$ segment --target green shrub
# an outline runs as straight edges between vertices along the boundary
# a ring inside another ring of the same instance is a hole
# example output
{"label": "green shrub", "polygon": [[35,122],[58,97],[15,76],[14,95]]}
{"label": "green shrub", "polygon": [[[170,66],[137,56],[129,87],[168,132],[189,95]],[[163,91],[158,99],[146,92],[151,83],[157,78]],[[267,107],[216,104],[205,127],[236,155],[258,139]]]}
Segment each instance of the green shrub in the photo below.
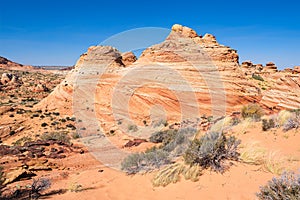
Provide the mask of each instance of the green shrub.
{"label": "green shrub", "polygon": [[269,200],[267,199],[274,200],[299,200],[300,198],[300,175],[293,172],[285,172],[278,178],[274,178],[268,182],[265,186],[260,187],[260,192],[255,195],[261,200]]}
{"label": "green shrub", "polygon": [[43,133],[43,135],[39,137],[41,138],[41,139],[46,141],[49,140],[53,140],[61,142],[68,144],[70,144],[70,138],[67,133],[63,132],[52,132],[50,133]]}
{"label": "green shrub", "polygon": [[239,154],[237,151],[237,148],[240,143],[234,136],[227,137],[222,133],[212,132],[205,135],[198,139],[193,140],[184,155],[184,159],[186,164],[193,165],[198,164],[205,169],[210,168],[215,171],[223,173],[226,169],[226,165],[224,163],[225,160],[238,160]]}
{"label": "green shrub", "polygon": [[259,105],[255,104],[248,104],[250,105],[243,106],[242,111],[241,109],[241,114],[244,119],[247,118],[251,118],[257,121],[261,119],[260,118],[264,115],[264,111],[263,110]]}
{"label": "green shrub", "polygon": [[257,74],[252,74],[252,78],[256,80],[263,81],[265,80],[259,75]]}

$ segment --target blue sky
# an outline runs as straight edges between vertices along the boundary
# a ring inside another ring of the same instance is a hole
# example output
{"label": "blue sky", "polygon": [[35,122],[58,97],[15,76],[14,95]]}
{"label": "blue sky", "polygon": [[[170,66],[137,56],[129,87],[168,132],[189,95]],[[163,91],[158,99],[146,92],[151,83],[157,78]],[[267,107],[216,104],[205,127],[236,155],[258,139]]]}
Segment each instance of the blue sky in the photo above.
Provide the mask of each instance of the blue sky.
{"label": "blue sky", "polygon": [[81,54],[90,46],[98,44],[110,36],[129,29],[144,27],[158,27],[169,28],[176,23],[188,26],[196,30],[198,34],[213,33],[219,42],[238,50],[240,61],[251,60],[256,63],[264,64],[269,61],[273,61],[282,68],[300,65],[300,4],[298,0],[292,1],[267,1],[263,2],[255,0],[249,1],[184,1],[140,1],[111,1],[43,0],[0,0],[1,9],[0,14],[0,55],[24,64],[39,65],[73,65]]}

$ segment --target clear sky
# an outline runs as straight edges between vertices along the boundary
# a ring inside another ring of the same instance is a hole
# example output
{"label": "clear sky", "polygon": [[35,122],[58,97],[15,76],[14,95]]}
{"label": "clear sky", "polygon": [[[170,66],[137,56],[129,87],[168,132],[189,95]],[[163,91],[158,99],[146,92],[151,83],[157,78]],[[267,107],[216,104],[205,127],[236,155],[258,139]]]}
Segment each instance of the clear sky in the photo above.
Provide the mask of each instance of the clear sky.
{"label": "clear sky", "polygon": [[103,1],[79,0],[0,0],[0,55],[20,63],[34,65],[73,65],[79,57],[89,46],[98,44],[110,36],[126,30],[141,27],[159,27],[170,28],[173,24],[177,23],[191,27],[201,35],[208,33],[214,34],[219,42],[238,50],[240,61],[251,60],[255,63],[260,63],[264,64],[269,61],[273,61],[281,68],[300,65],[300,0],[270,1],[257,0],[245,1],[237,1],[233,0],[219,1],[210,0],[200,1],[166,1],[160,0],[142,1],[119,1],[107,0]]}

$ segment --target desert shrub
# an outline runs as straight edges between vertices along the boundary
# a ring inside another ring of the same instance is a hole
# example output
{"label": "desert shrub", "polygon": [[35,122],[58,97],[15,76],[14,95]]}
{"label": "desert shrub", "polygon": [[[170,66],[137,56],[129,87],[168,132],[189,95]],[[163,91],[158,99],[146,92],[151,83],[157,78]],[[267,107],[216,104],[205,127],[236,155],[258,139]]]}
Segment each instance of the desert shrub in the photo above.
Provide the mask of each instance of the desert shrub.
{"label": "desert shrub", "polygon": [[237,148],[240,143],[234,136],[227,137],[222,133],[212,132],[205,135],[198,139],[193,140],[184,155],[184,159],[187,164],[192,165],[198,164],[205,169],[210,168],[215,171],[223,173],[227,167],[224,163],[225,160],[238,160],[239,154],[237,151]]}
{"label": "desert shrub", "polygon": [[139,131],[138,130],[138,129],[137,125],[131,125],[133,124],[129,125],[128,126],[128,131],[133,132]]}
{"label": "desert shrub", "polygon": [[275,123],[274,119],[268,119],[270,120],[264,119],[262,121],[262,130],[265,131],[269,130],[270,129],[275,127]]}
{"label": "desert shrub", "polygon": [[299,200],[300,198],[300,175],[293,172],[285,172],[278,178],[274,178],[268,182],[265,186],[260,187],[260,192],[255,195],[261,200],[269,200],[267,199],[274,200]]}
{"label": "desert shrub", "polygon": [[250,105],[243,106],[242,111],[241,109],[241,114],[244,119],[247,118],[251,118],[257,121],[260,120],[260,119],[263,115],[264,114],[263,110],[259,105],[255,104],[248,104]]}
{"label": "desert shrub", "polygon": [[233,117],[231,120],[231,125],[234,126],[238,125],[241,121],[238,117]]}
{"label": "desert shrub", "polygon": [[263,81],[265,80],[259,75],[257,74],[252,74],[252,78],[256,80]]}
{"label": "desert shrub", "polygon": [[176,157],[180,156],[185,152],[188,147],[190,140],[191,136],[192,137],[196,134],[197,130],[194,128],[184,128],[182,129],[177,130],[179,131],[174,131],[174,133],[169,135],[170,136],[166,139],[168,140],[163,141],[162,148],[164,150],[168,152],[169,152],[171,157]]}
{"label": "desert shrub", "polygon": [[170,142],[172,140],[173,140],[177,133],[177,130],[173,129],[167,129],[169,130],[160,131],[153,133],[149,139],[150,142],[157,143],[161,143],[166,144]]}
{"label": "desert shrub", "polygon": [[44,122],[40,125],[43,127],[49,126],[48,125],[48,124]]}
{"label": "desert shrub", "polygon": [[143,153],[137,153],[131,154],[122,161],[121,165],[121,169],[124,171],[128,174],[135,174],[139,172],[143,171],[147,172],[158,168],[162,166],[163,165],[170,163],[170,161],[168,158],[168,153],[160,149],[150,151],[146,153],[142,152]]}
{"label": "desert shrub", "polygon": [[75,139],[77,139],[81,137],[81,135],[77,132],[73,132],[72,134],[72,138]]}
{"label": "desert shrub", "polygon": [[46,141],[49,140],[53,140],[61,142],[68,144],[70,143],[70,138],[67,133],[63,132],[55,132],[47,133],[48,132],[44,133],[40,136],[41,139]]}
{"label": "desert shrub", "polygon": [[45,178],[40,178],[38,179],[33,179],[33,182],[30,188],[31,188],[30,193],[30,198],[33,199],[38,199],[41,194],[39,193],[51,187],[51,183],[49,179]]}
{"label": "desert shrub", "polygon": [[177,157],[183,154],[187,148],[189,142],[191,137],[194,136],[197,131],[196,129],[192,128],[184,128],[178,130],[174,129],[170,129],[153,133],[149,139],[149,141],[153,142],[154,143],[161,143],[163,144],[159,147],[163,150],[169,152],[171,157]]}
{"label": "desert shrub", "polygon": [[83,189],[82,185],[75,182],[76,183],[72,183],[69,187],[69,190],[72,192],[79,192],[83,190]]}
{"label": "desert shrub", "polygon": [[153,122],[152,126],[155,128],[156,127],[158,127],[162,125],[165,127],[169,125],[168,124],[167,120],[161,119],[159,121]]}
{"label": "desert shrub", "polygon": [[298,120],[298,117],[291,117],[291,118],[287,120],[285,124],[283,126],[283,131],[288,131],[295,128],[296,129],[300,127],[300,117]]}

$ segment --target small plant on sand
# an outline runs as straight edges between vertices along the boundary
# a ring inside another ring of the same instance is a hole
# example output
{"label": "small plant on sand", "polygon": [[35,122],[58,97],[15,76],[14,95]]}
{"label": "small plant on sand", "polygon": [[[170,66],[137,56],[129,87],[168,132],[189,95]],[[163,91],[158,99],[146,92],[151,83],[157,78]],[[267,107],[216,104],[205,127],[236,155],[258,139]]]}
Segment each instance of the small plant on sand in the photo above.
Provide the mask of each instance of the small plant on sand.
{"label": "small plant on sand", "polygon": [[186,164],[193,165],[200,165],[204,169],[210,168],[214,171],[223,173],[227,167],[225,164],[225,160],[231,160],[238,161],[239,153],[237,152],[237,148],[240,143],[234,136],[226,137],[224,133],[220,132],[212,132],[203,136],[199,139],[193,140],[184,155],[184,159]]}
{"label": "small plant on sand", "polygon": [[39,193],[51,187],[51,183],[49,179],[45,178],[40,178],[38,179],[33,179],[33,182],[31,186],[29,187],[31,188],[30,193],[30,198],[33,199],[37,199],[42,195]]}
{"label": "small plant on sand", "polygon": [[264,113],[262,108],[257,104],[248,104],[250,105],[243,106],[242,111],[241,109],[241,114],[244,119],[247,118],[251,118],[255,120],[255,121],[259,121],[261,117],[262,117]]}
{"label": "small plant on sand", "polygon": [[260,192],[255,195],[261,200],[299,200],[300,198],[300,175],[293,172],[285,172],[278,178],[274,178],[271,180],[265,185],[261,187],[260,188]]}
{"label": "small plant on sand", "polygon": [[82,185],[77,183],[76,181],[75,183],[71,183],[69,187],[69,191],[74,192],[79,192],[83,190],[83,189]]}

